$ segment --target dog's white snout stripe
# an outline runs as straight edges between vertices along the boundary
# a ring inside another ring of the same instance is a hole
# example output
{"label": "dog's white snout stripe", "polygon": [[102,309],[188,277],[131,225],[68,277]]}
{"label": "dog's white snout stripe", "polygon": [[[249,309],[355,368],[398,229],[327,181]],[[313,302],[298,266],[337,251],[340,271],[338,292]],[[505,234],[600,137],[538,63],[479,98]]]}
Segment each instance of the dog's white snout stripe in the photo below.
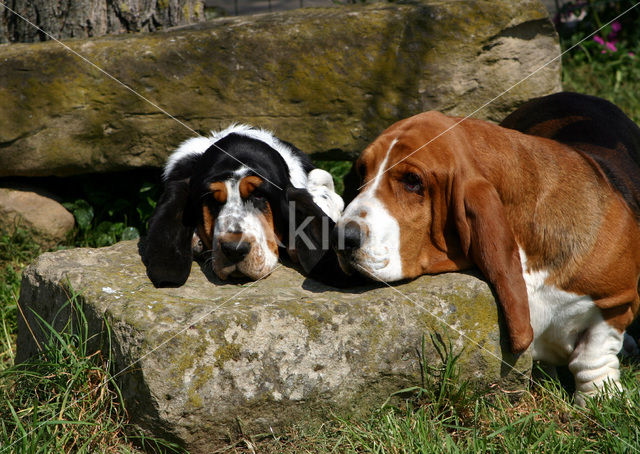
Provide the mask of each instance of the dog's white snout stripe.
{"label": "dog's white snout stripe", "polygon": [[365,187],[364,191],[359,194],[346,209],[344,215],[338,223],[341,229],[349,222],[354,222],[358,224],[363,232],[361,247],[352,253],[350,259],[356,269],[376,279],[380,279],[384,281],[395,281],[403,278],[402,271],[402,263],[400,255],[400,229],[397,221],[388,211],[381,200],[376,196],[376,192],[380,185],[392,150],[398,141],[397,137],[391,143],[382,162],[378,168],[375,176]]}

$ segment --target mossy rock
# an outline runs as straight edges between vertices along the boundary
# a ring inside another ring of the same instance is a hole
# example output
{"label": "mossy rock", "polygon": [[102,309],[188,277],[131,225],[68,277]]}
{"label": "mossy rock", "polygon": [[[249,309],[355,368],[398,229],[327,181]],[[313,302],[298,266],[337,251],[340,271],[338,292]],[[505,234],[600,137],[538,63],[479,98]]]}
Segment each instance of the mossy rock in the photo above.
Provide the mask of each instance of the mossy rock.
{"label": "mossy rock", "polygon": [[[0,176],[63,175],[162,166],[170,152],[184,139],[240,121],[274,130],[277,135],[321,159],[352,159],[385,128],[399,119],[432,109],[455,115],[468,115],[494,99],[475,115],[498,122],[525,100],[561,90],[559,59],[530,75],[559,54],[558,38],[540,1],[473,0],[462,2],[424,2],[307,9],[215,20],[171,31],[66,41],[68,46],[157,106],[150,104],[56,43],[0,45]],[[506,93],[502,92],[531,75]]]}
{"label": "mossy rock", "polygon": [[[303,277],[296,270],[283,265],[262,281],[243,284],[220,283],[195,262],[188,282],[181,288],[155,289],[146,276],[135,240],[100,249],[76,249],[43,254],[25,271],[19,300],[31,329],[21,320],[19,327],[17,361],[22,361],[38,350],[31,331],[42,340],[34,312],[60,329],[68,318],[68,309],[60,311],[72,290],[79,293],[90,327],[90,335],[104,333],[107,321],[111,331],[111,355],[124,397],[126,406],[134,422],[149,433],[178,441],[193,453],[208,452],[229,442],[241,427],[244,435],[282,431],[293,424],[315,426],[333,415],[361,415],[383,404],[392,393],[421,383],[421,362],[438,367],[442,361],[429,336],[438,336],[459,355],[458,365],[462,377],[481,389],[496,385],[497,389],[523,391],[527,385],[532,362],[529,352],[516,359],[510,354],[496,302],[488,285],[475,275],[455,273],[424,277],[392,287],[377,285],[340,290]],[[94,348],[107,348],[102,341],[96,335]]]}

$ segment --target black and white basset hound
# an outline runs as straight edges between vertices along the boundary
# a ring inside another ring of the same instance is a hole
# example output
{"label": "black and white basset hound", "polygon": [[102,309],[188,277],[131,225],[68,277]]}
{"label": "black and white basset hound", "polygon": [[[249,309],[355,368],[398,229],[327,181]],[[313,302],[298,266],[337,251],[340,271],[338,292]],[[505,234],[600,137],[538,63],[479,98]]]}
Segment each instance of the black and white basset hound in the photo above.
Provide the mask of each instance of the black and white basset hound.
{"label": "black and white basset hound", "polygon": [[150,221],[149,232],[141,251],[148,275],[155,287],[181,286],[189,276],[193,258],[194,238],[199,238],[216,275],[222,279],[241,276],[256,280],[268,275],[277,265],[280,249],[287,249],[290,256],[301,264],[306,274],[331,281],[336,278],[333,273],[341,274],[334,254],[329,247],[326,231],[332,228],[344,206],[341,197],[335,193],[332,177],[328,172],[314,167],[307,155],[291,144],[278,139],[271,132],[245,125],[234,125],[205,137],[192,138],[183,143],[168,159],[163,174],[165,188]]}

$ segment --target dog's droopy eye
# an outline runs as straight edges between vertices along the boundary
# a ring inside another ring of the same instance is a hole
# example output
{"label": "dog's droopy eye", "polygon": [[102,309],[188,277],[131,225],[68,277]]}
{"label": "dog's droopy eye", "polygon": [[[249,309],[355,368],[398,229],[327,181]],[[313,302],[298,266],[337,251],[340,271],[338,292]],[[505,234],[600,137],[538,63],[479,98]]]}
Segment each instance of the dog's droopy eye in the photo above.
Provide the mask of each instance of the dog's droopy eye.
{"label": "dog's droopy eye", "polygon": [[402,176],[401,181],[404,187],[407,191],[419,194],[422,194],[423,190],[423,186],[422,179],[416,174],[411,172],[407,172]]}

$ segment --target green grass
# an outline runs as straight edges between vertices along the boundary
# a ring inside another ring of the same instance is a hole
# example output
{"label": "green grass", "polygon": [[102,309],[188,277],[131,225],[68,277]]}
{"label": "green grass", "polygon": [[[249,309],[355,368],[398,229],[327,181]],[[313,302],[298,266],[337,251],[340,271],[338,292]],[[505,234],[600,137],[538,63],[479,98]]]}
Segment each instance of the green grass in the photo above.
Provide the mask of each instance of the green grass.
{"label": "green grass", "polygon": [[[21,270],[42,251],[26,231],[17,228],[10,232],[0,232],[0,453],[53,453],[64,452],[87,453],[137,453],[139,446],[144,445],[163,452],[180,452],[176,447],[163,441],[146,438],[129,426],[126,411],[123,407],[119,390],[111,378],[109,350],[94,352],[88,350],[87,323],[76,295],[72,293],[68,303],[76,316],[73,324],[69,320],[65,332],[59,334],[42,322],[48,337],[39,355],[26,363],[14,365],[16,343],[19,291]],[[108,327],[105,325],[104,338],[100,343],[108,347],[110,339]]]}
{"label": "green grass", "polygon": [[13,452],[38,453],[63,452],[112,452],[116,446],[121,452],[135,452],[122,444],[120,439],[124,429],[124,413],[118,402],[118,392],[107,386],[100,386],[108,379],[106,361],[99,353],[91,356],[87,350],[83,332],[76,329],[53,337],[44,345],[42,353],[28,362],[7,368],[0,375],[0,401],[4,402],[0,414],[2,429],[0,433],[0,445]]}
{"label": "green grass", "polygon": [[607,64],[594,64],[581,58],[570,56],[563,61],[563,87],[565,91],[570,91],[598,96],[608,100],[623,110],[631,119],[640,125],[640,56],[633,61],[629,60],[626,65],[619,67],[615,60]]}
{"label": "green grass", "polygon": [[496,389],[478,393],[459,380],[455,356],[449,354],[441,366],[425,368],[425,383],[410,390],[410,396],[392,405],[385,405],[364,419],[335,418],[316,431],[310,431],[302,427],[294,428],[288,434],[259,441],[246,439],[228,452],[247,453],[257,447],[258,452],[291,454],[304,452],[375,453],[528,453],[537,452],[560,453],[632,453],[640,450],[640,369],[624,364],[622,380],[626,390],[624,394],[610,399],[590,400],[586,409],[576,408],[557,380],[540,379],[518,399]]}
{"label": "green grass", "polygon": [[0,372],[12,364],[15,353],[15,344],[17,329],[18,300],[21,276],[21,270],[34,258],[40,253],[40,248],[33,240],[30,234],[26,231],[15,226],[10,233],[0,231]]}

